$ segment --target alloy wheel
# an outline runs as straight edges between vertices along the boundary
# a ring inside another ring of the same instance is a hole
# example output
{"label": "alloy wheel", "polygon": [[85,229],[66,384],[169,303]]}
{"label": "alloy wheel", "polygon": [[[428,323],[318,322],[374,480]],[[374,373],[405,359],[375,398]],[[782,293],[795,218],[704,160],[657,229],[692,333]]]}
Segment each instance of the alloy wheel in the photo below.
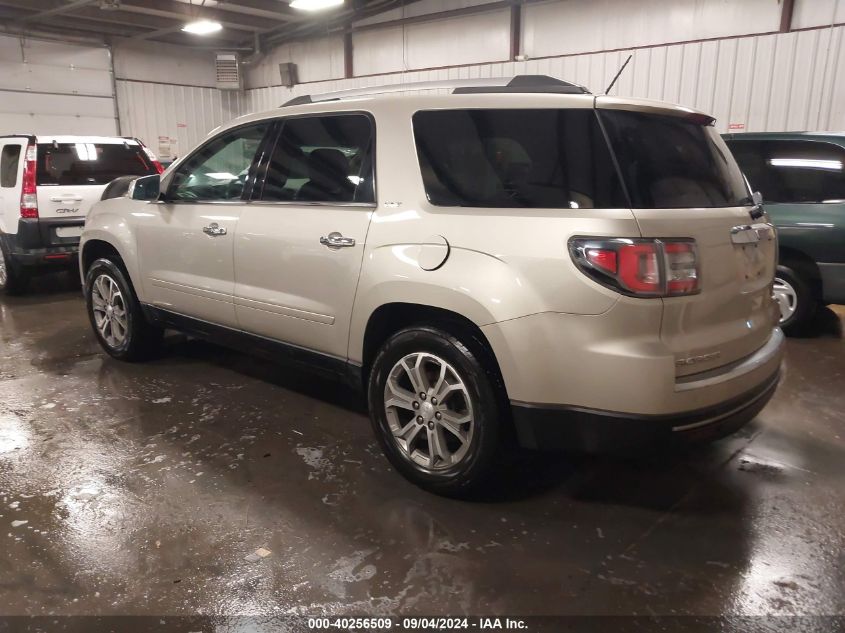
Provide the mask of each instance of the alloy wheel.
{"label": "alloy wheel", "polygon": [[128,320],[126,308],[122,293],[116,281],[107,274],[102,274],[96,277],[92,285],[92,308],[96,327],[103,339],[110,348],[115,348],[119,346],[126,340],[128,332]]}
{"label": "alloy wheel", "polygon": [[8,273],[6,265],[5,258],[0,251],[0,288],[4,288],[6,286],[8,279]]}
{"label": "alloy wheel", "polygon": [[387,419],[394,442],[406,457],[423,469],[430,471],[442,471],[454,466],[467,456],[474,434],[474,415],[469,391],[457,371],[443,359],[431,353],[419,352],[406,355],[395,364],[388,375],[384,393],[384,403]]}

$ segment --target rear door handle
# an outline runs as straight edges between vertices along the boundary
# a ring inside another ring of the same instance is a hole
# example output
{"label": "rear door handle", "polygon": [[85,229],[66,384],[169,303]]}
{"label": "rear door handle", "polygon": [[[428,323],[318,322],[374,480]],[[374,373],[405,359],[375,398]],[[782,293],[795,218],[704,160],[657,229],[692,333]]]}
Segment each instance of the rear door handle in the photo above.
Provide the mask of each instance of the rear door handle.
{"label": "rear door handle", "polygon": [[212,223],[202,229],[204,233],[208,235],[213,237],[226,235],[228,230],[224,227],[220,227],[217,223]]}
{"label": "rear door handle", "polygon": [[320,237],[320,243],[323,245],[333,249],[347,247],[351,247],[355,246],[356,242],[354,238],[344,237],[340,232],[333,232],[326,236]]}
{"label": "rear door handle", "polygon": [[63,195],[51,196],[49,201],[56,202],[80,202],[84,199],[80,196],[78,196],[71,194]]}

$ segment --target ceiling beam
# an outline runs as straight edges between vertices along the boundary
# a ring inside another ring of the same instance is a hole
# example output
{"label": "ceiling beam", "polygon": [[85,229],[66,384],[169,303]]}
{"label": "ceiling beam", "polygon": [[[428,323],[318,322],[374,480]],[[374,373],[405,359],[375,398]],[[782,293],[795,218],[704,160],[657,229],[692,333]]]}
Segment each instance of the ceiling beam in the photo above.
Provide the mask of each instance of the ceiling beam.
{"label": "ceiling beam", "polygon": [[198,4],[191,5],[170,0],[122,0],[119,11],[131,13],[148,15],[183,21],[202,19],[214,20],[221,23],[224,27],[252,33],[257,32],[265,32],[271,28],[266,19],[240,14],[235,14],[208,7],[203,7]]}
{"label": "ceiling beam", "polygon": [[279,0],[270,0],[269,2],[261,0],[219,0],[214,8],[225,11],[248,15],[285,22],[300,22],[308,19],[307,14],[297,12],[284,3]]}
{"label": "ceiling beam", "polygon": [[98,0],[74,0],[74,1],[51,9],[38,11],[38,12],[17,19],[16,22],[23,23],[40,20],[49,17],[65,13],[71,12],[75,10],[94,3]]}

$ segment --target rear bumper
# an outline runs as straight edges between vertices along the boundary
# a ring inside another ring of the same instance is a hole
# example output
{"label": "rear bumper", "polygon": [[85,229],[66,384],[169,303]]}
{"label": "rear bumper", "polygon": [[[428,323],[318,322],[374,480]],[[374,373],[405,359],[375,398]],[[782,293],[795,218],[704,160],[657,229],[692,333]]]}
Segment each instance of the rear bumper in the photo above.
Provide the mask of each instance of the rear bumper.
{"label": "rear bumper", "polygon": [[62,237],[57,234],[57,229],[83,227],[84,219],[70,219],[20,218],[18,225],[18,233],[0,235],[13,265],[29,268],[36,267],[67,266],[75,263],[79,248],[80,237]]}
{"label": "rear bumper", "polygon": [[629,453],[637,450],[663,448],[691,442],[714,440],[735,432],[755,417],[771,399],[779,382],[780,374],[779,369],[763,382],[749,391],[722,403],[693,411],[666,415],[637,415],[573,407],[512,403],[513,417],[519,442],[523,447],[538,450],[562,450],[595,453]]}

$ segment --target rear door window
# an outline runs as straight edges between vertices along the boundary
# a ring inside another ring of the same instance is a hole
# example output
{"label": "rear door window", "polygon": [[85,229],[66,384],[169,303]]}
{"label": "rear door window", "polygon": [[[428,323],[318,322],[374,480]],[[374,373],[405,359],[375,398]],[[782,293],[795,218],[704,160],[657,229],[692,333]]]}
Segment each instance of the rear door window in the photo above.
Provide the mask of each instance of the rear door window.
{"label": "rear door window", "polygon": [[11,144],[3,147],[2,152],[0,152],[0,186],[7,188],[15,187],[17,184],[17,180],[21,150],[21,145],[17,144]]}
{"label": "rear door window", "polygon": [[59,185],[63,186],[82,185],[104,185],[121,176],[139,176],[159,173],[142,147],[136,143],[115,144],[97,143],[38,143],[36,179],[38,185]]}
{"label": "rear door window", "polygon": [[592,109],[477,109],[425,111],[417,112],[413,118],[415,140],[426,194],[432,204],[442,206],[527,208],[612,208],[628,207],[599,124]]}
{"label": "rear door window", "polygon": [[617,110],[600,110],[600,117],[604,123],[634,208],[672,208],[729,207],[749,204],[748,193],[742,174],[729,150],[713,127],[681,117]]}
{"label": "rear door window", "polygon": [[371,118],[363,114],[341,114],[290,118],[284,121],[281,134],[270,156],[260,197],[263,201],[296,201],[324,203],[370,203],[374,201],[374,163],[373,159],[374,129]]}
{"label": "rear door window", "polygon": [[732,139],[728,144],[754,190],[759,190],[767,203],[811,203],[840,202],[845,200],[845,149],[831,143],[799,140],[752,140]]}

